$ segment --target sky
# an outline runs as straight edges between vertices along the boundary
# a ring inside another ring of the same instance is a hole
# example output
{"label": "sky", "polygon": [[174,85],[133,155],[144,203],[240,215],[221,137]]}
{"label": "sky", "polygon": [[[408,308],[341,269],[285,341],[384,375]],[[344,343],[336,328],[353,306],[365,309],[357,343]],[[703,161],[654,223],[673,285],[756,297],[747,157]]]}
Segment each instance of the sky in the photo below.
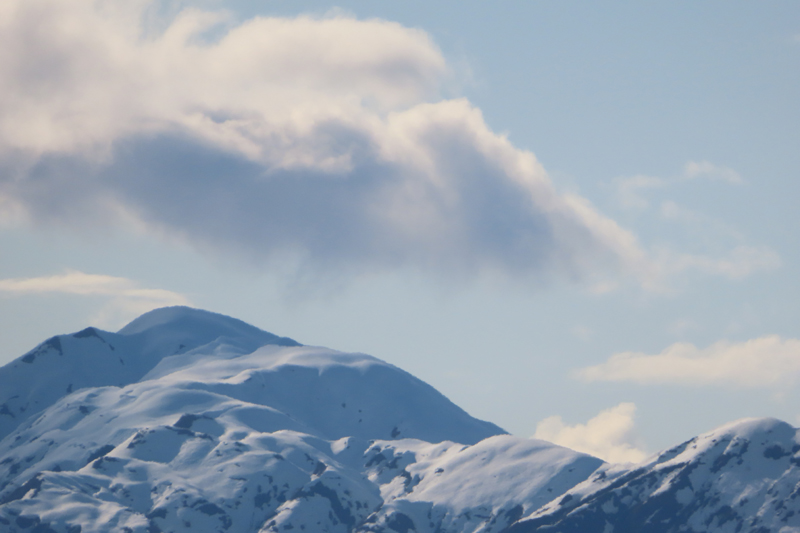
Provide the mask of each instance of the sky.
{"label": "sky", "polygon": [[543,438],[615,461],[633,461],[738,418],[770,415],[800,426],[800,250],[796,233],[800,223],[800,6],[795,2],[436,2],[217,0],[7,0],[0,10],[0,364],[16,358],[50,336],[95,326],[114,332],[144,311],[167,305],[188,305],[226,314],[303,343],[375,355],[427,381],[474,416],[494,422],[517,436]]}

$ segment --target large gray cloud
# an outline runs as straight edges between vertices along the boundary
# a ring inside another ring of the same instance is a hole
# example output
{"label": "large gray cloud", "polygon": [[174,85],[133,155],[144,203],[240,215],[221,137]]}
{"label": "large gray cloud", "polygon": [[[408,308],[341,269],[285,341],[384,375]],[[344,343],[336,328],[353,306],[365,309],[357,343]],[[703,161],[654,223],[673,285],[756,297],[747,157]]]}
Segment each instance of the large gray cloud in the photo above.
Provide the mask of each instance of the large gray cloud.
{"label": "large gray cloud", "polygon": [[73,225],[135,220],[145,227],[180,236],[208,250],[228,250],[260,260],[294,256],[317,268],[383,269],[398,266],[468,274],[487,270],[538,276],[560,273],[579,280],[604,275],[632,274],[645,282],[652,267],[633,236],[576,195],[559,194],[534,156],[489,130],[479,111],[464,99],[440,100],[436,91],[448,72],[442,55],[425,33],[383,21],[346,18],[258,18],[235,26],[221,15],[188,9],[155,34],[144,25],[152,2],[9,0],[0,9],[0,155],[1,159],[0,218]]}

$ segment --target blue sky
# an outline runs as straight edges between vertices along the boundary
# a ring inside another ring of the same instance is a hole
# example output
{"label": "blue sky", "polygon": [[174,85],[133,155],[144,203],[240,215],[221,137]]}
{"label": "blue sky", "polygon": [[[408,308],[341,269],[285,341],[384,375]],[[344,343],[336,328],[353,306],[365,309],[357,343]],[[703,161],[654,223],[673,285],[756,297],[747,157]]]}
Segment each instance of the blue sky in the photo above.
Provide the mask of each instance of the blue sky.
{"label": "blue sky", "polygon": [[536,435],[619,460],[652,452],[731,420],[748,416],[773,416],[800,424],[797,387],[800,367],[797,213],[800,127],[800,9],[795,2],[550,3],[410,2],[75,2],[11,1],[0,10],[2,93],[0,108],[0,338],[0,363],[14,359],[48,336],[94,325],[113,330],[151,307],[183,303],[231,315],[299,342],[370,353],[425,379],[471,413],[523,436]]}

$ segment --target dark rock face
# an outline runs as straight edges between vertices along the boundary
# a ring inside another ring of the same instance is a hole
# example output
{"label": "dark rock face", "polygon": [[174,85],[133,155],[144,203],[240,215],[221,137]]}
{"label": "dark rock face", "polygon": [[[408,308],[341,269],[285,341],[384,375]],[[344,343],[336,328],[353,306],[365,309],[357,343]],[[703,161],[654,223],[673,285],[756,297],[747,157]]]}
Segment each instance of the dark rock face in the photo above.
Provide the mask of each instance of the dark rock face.
{"label": "dark rock face", "polygon": [[19,359],[24,363],[31,364],[37,359],[35,358],[51,353],[55,353],[60,356],[63,356],[63,351],[60,339],[57,337],[52,337]]}

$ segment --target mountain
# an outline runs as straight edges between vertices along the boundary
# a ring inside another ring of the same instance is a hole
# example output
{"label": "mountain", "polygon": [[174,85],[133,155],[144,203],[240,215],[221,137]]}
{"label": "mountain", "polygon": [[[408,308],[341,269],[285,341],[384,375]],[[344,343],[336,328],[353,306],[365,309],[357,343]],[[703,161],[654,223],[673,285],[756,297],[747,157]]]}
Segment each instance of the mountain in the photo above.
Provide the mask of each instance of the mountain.
{"label": "mountain", "polygon": [[509,527],[508,533],[548,531],[592,533],[612,531],[616,533],[641,532],[663,533],[675,531],[700,532],[800,532],[800,448],[798,430],[783,422],[773,419],[750,419],[736,422],[695,438],[659,454],[650,460],[633,468],[605,465],[589,478],[529,517]]}
{"label": "mountain", "polygon": [[89,328],[75,334],[53,337],[0,370],[0,531],[11,533],[178,532],[506,533],[536,531],[792,531],[800,526],[795,500],[800,486],[797,430],[777,420],[745,421],[716,430],[665,452],[640,465],[615,465],[544,441],[513,437],[493,424],[473,418],[427,384],[396,367],[369,356],[301,345],[224,316],[182,306],[148,312],[116,333]]}
{"label": "mountain", "polygon": [[238,320],[214,313],[182,307],[171,307],[149,312],[133,321],[117,333],[106,332],[90,327],[73,334],[52,337],[0,370],[0,439],[4,438],[29,416],[48,407],[64,396],[81,388],[113,385],[121,387],[138,381],[167,356],[185,353],[214,341],[225,343],[244,351],[251,351],[263,345],[298,346],[298,342],[265,332]]}

